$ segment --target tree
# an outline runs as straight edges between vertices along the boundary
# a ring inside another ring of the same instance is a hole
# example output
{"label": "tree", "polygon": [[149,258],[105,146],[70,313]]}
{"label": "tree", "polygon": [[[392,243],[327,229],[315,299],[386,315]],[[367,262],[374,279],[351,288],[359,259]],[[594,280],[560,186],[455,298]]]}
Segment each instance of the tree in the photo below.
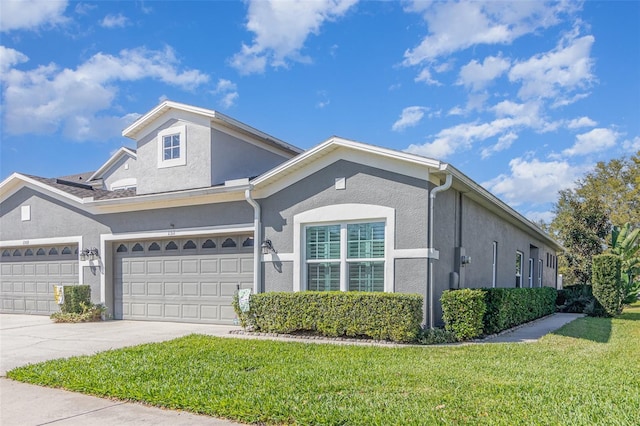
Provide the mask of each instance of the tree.
{"label": "tree", "polygon": [[614,226],[611,236],[611,242],[609,250],[612,254],[618,255],[621,259],[621,276],[624,292],[624,303],[631,303],[636,300],[640,291],[640,281],[635,279],[640,275],[640,228],[633,229],[628,222],[622,228]]}
{"label": "tree", "polygon": [[614,159],[607,162],[598,162],[592,171],[586,174],[584,178],[577,181],[575,192],[578,196],[586,198],[595,194],[600,198],[612,223],[617,224],[630,223],[632,227],[640,227],[640,150],[630,158]]}
{"label": "tree", "polygon": [[574,189],[561,190],[554,208],[555,217],[549,226],[549,232],[565,246],[567,252],[559,260],[559,272],[563,274],[566,284],[591,283],[591,271],[592,257],[602,252],[607,243],[606,238],[611,230],[611,222],[619,224],[627,223],[636,228],[640,227],[640,150],[629,159],[623,158],[597,163],[593,170],[575,182]]}

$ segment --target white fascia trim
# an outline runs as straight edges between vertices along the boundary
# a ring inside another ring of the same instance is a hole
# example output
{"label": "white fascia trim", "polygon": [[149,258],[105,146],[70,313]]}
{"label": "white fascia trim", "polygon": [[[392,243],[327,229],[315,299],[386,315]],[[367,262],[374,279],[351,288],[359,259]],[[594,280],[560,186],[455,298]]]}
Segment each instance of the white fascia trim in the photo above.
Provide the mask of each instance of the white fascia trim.
{"label": "white fascia trim", "polygon": [[274,146],[263,142],[253,134],[254,138],[253,139],[244,133],[231,126],[226,126],[218,122],[211,120],[211,127],[212,129],[232,136],[252,145],[268,151],[282,157],[286,160],[291,158],[298,153],[303,152],[297,148],[293,153],[289,152],[278,145]]}
{"label": "white fascia trim", "polygon": [[[58,245],[59,244],[77,244],[80,251],[83,247],[83,236],[69,236],[67,237],[37,238],[33,239],[12,240],[0,241],[0,247],[32,246]],[[82,284],[84,281],[84,274],[83,276],[84,269],[81,264],[82,262],[78,261],[79,266],[78,269],[78,283]]]}
{"label": "white fascia trim", "polygon": [[293,291],[299,291],[303,290],[305,268],[302,256],[304,252],[304,229],[306,225],[338,223],[357,221],[375,221],[380,220],[385,222],[385,292],[394,292],[395,264],[394,260],[395,246],[395,209],[385,206],[362,204],[336,204],[317,208],[300,213],[294,216],[294,237],[293,246],[294,250],[293,263]]}
{"label": "white fascia trim", "polygon": [[[224,226],[226,225],[200,228],[188,228],[172,229],[125,233],[105,234],[100,234],[100,253],[103,253],[102,258],[106,257],[107,245],[115,241],[124,241],[141,239],[193,237],[209,235],[217,235],[231,233],[243,233],[254,232],[254,226],[251,222],[250,224],[235,224],[231,226]],[[100,283],[100,291],[101,303],[105,303],[106,299],[106,277],[112,273],[113,263],[113,258],[110,252],[109,256],[110,262],[107,262],[103,265]]]}
{"label": "white fascia trim", "polygon": [[253,181],[254,185],[259,185],[273,177],[281,174],[289,168],[294,168],[301,163],[307,162],[313,157],[326,154],[339,147],[349,148],[358,151],[382,156],[391,159],[399,160],[431,168],[439,169],[441,164],[440,161],[416,155],[349,140],[337,137],[332,137],[326,141],[312,148],[258,177]]}
{"label": "white fascia trim", "polygon": [[546,234],[534,224],[504,202],[487,190],[472,180],[454,167],[448,164],[443,164],[440,170],[450,172],[455,178],[459,182],[471,189],[472,193],[476,194],[479,200],[484,201],[485,205],[495,206],[500,211],[504,213],[514,221],[521,229],[525,229],[532,232],[541,239],[557,250],[563,251],[564,249],[559,243]]}
{"label": "white fascia trim", "polygon": [[235,127],[243,131],[254,135],[259,138],[272,141],[286,149],[298,153],[304,152],[300,149],[283,141],[236,120],[230,117],[213,110],[202,108],[167,100],[163,102],[141,117],[128,127],[122,131],[122,135],[129,138],[135,139],[143,128],[147,127],[151,122],[171,109],[178,110],[205,117],[210,120],[217,120],[223,122],[232,127]]}
{"label": "white fascia trim", "polygon": [[93,173],[89,179],[89,181],[100,177],[122,157],[126,155],[132,158],[137,159],[137,153],[130,149],[126,147],[120,147],[118,151],[107,160],[97,171]]}
{"label": "white fascia trim", "polygon": [[[51,195],[55,198],[64,201],[72,201],[79,204],[83,204],[87,199],[80,198],[38,181],[24,175],[18,173],[14,173],[0,184],[0,200],[3,200],[12,195],[24,186],[27,186],[37,191],[41,192],[43,190]],[[5,187],[11,184],[15,184],[15,187],[6,191],[2,191]],[[24,184],[20,185],[20,180]]]}

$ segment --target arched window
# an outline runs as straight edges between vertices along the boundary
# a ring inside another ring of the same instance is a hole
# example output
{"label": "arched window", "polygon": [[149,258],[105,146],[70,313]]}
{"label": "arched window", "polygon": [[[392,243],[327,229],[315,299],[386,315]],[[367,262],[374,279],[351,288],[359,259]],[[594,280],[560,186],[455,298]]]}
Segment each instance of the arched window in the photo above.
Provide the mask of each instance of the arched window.
{"label": "arched window", "polygon": [[71,251],[69,247],[64,247],[61,253],[61,254],[66,255],[71,254]]}
{"label": "arched window", "polygon": [[191,240],[189,240],[183,245],[183,249],[196,249],[197,247],[195,243]]}
{"label": "arched window", "polygon": [[159,251],[161,249],[158,243],[154,242],[149,246],[148,250],[151,251]]}
{"label": "arched window", "polygon": [[216,245],[214,241],[210,239],[208,239],[203,243],[202,248],[208,249],[215,248],[216,248]]}
{"label": "arched window", "polygon": [[116,252],[120,253],[125,252],[129,251],[128,250],[125,244],[120,244],[116,250]]}
{"label": "arched window", "polygon": [[45,250],[43,248],[39,248],[36,253],[37,256],[42,256],[46,254]]}
{"label": "arched window", "polygon": [[7,249],[5,249],[2,253],[2,257],[9,257],[11,256],[11,252]]}
{"label": "arched window", "polygon": [[222,244],[222,247],[225,248],[232,248],[237,246],[236,242],[231,238],[227,238]]}
{"label": "arched window", "polygon": [[254,238],[252,237],[247,237],[243,243],[242,242],[242,247],[253,247],[254,245]]}
{"label": "arched window", "polygon": [[144,251],[144,250],[143,246],[139,243],[137,243],[133,246],[132,251],[133,252],[140,252]]}
{"label": "arched window", "polygon": [[170,241],[165,247],[165,250],[177,250],[178,248],[178,247],[174,241]]}
{"label": "arched window", "polygon": [[24,255],[27,256],[33,256],[33,251],[30,249],[26,249]]}
{"label": "arched window", "polygon": [[53,247],[49,250],[48,254],[51,255],[58,255],[58,252],[56,248],[54,247]]}
{"label": "arched window", "polygon": [[19,249],[15,249],[17,250],[14,250],[13,255],[15,257],[22,256],[22,254]]}

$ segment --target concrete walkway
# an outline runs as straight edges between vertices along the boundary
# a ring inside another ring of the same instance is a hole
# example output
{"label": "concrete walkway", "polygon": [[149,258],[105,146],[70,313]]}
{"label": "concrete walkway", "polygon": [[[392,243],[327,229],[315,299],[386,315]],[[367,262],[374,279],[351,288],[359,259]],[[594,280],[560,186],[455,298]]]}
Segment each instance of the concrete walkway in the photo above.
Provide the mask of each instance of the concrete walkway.
{"label": "concrete walkway", "polygon": [[486,343],[530,343],[538,340],[545,335],[550,333],[556,330],[578,318],[584,317],[584,314],[560,313],[556,313],[549,316],[539,319],[504,332],[495,336],[488,337],[479,342]]}
{"label": "concrete walkway", "polygon": [[[0,314],[0,402],[0,422],[1,426],[54,424],[65,425],[110,424],[125,425],[153,424],[160,425],[239,425],[230,421],[136,404],[93,397],[73,392],[30,385],[13,381],[4,377],[9,369],[28,364],[79,355],[88,355],[107,350],[146,343],[163,341],[195,333],[223,337],[321,343],[352,344],[373,344],[365,341],[358,343],[318,339],[309,340],[283,337],[255,336],[248,334],[229,334],[233,330],[242,330],[236,326],[130,321],[110,321],[94,323],[68,324],[55,324],[46,316]],[[499,335],[479,341],[480,343],[532,342],[583,315],[579,314],[554,314]]]}

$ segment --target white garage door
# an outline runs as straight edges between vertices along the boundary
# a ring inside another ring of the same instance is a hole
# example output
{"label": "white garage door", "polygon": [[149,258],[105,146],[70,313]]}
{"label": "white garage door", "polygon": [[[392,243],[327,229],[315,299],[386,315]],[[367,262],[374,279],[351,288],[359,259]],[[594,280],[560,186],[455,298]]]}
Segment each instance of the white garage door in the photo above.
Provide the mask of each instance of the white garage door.
{"label": "white garage door", "polygon": [[213,237],[117,242],[113,244],[114,256],[114,275],[113,279],[114,297],[114,318],[121,319],[231,324],[236,316],[230,303],[237,288],[253,288],[253,237],[249,235],[227,235]]}
{"label": "white garage door", "polygon": [[4,313],[37,314],[47,315],[60,310],[54,300],[53,291],[53,285],[71,285],[78,284],[78,258],[77,245],[57,245],[55,246],[42,246],[3,248],[0,260],[0,310]]}

